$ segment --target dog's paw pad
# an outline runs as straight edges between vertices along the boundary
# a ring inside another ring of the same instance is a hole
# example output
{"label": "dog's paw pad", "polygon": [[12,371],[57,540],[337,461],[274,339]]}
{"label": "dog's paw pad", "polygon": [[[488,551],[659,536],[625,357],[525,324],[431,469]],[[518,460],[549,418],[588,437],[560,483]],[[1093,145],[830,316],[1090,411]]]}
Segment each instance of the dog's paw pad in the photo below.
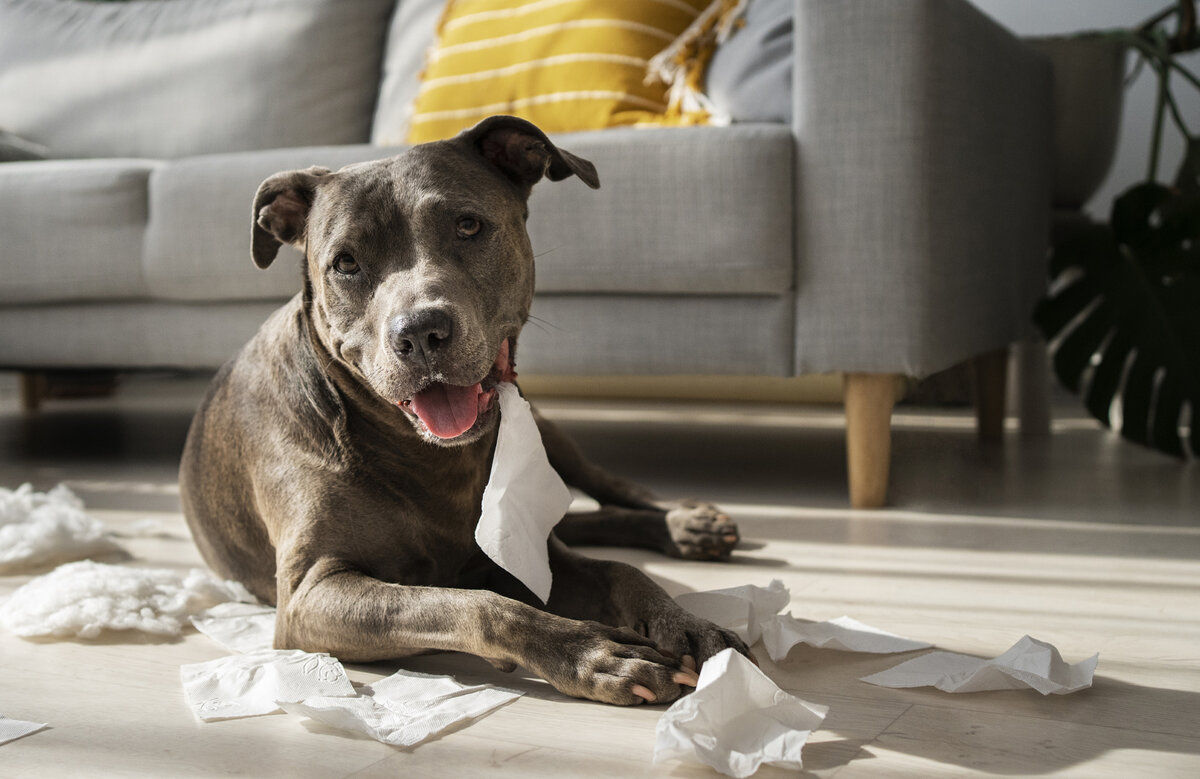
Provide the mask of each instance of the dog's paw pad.
{"label": "dog's paw pad", "polygon": [[728,558],[740,539],[738,527],[729,516],[713,505],[697,501],[681,501],[666,505],[667,513],[666,518],[667,530],[674,547],[669,553],[685,559],[708,560]]}

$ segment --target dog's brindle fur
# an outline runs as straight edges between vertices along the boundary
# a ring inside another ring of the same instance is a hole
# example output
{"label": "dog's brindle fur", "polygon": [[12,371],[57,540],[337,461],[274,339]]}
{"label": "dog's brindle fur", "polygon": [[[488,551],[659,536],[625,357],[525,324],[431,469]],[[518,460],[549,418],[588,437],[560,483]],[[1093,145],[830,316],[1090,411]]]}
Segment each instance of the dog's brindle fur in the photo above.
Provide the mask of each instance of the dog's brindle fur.
{"label": "dog's brindle fur", "polygon": [[696,681],[696,666],[725,647],[748,651],[737,636],[682,610],[661,588],[632,566],[582,557],[563,542],[651,546],[673,555],[704,559],[727,556],[736,540],[736,527],[707,503],[657,504],[644,492],[593,467],[558,429],[538,418],[550,461],[567,482],[598,499],[601,510],[565,519],[548,541],[554,585],[546,605],[483,554],[473,538],[496,437],[499,404],[485,404],[474,426],[452,440],[441,440],[400,405],[432,382],[488,388],[512,367],[497,357],[506,343],[513,352],[533,299],[534,261],[525,227],[527,198],[534,182],[576,175],[594,189],[599,184],[592,164],[555,147],[534,125],[511,117],[493,117],[452,139],[415,147],[400,156],[332,171],[318,168],[275,174],[262,184],[254,200],[252,254],[260,268],[271,264],[282,241],[305,251],[304,291],[273,315],[244,349],[220,371],[193,422],[181,465],[182,502],[191,530],[207,563],[220,574],[240,581],[263,602],[278,604],[275,647],[323,651],[348,661],[376,661],[437,649],[478,654],[504,670],[521,664],[566,694],[619,704],[671,701]]}

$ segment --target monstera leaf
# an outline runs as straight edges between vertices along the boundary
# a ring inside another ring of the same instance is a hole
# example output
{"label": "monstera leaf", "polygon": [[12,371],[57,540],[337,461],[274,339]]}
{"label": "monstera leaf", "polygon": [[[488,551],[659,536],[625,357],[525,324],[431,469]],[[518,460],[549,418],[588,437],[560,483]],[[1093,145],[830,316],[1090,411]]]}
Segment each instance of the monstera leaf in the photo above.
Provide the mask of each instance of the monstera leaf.
{"label": "monstera leaf", "polygon": [[1053,246],[1050,266],[1051,290],[1035,311],[1035,322],[1049,343],[1055,373],[1064,386],[1080,396],[1091,415],[1126,438],[1176,456],[1191,457],[1200,454],[1200,142],[1192,140],[1174,186],[1146,182],[1127,191],[1114,202],[1109,224],[1086,223]]}

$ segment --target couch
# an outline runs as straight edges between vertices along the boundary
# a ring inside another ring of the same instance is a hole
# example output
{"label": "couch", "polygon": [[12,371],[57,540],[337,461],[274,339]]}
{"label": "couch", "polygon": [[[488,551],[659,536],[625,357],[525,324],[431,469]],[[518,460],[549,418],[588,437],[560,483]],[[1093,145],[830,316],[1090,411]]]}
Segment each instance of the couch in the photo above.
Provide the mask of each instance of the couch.
{"label": "couch", "polygon": [[[537,323],[524,329],[520,352],[522,373],[787,376],[844,371],[851,499],[857,507],[885,502],[894,377],[921,376],[985,355],[993,366],[1008,345],[1027,335],[1031,307],[1041,292],[1050,185],[1051,75],[1045,60],[963,0],[793,0],[790,93],[775,91],[782,121],[735,121],[727,126],[610,129],[557,136],[555,142],[597,164],[603,186],[596,193],[572,180],[534,188],[529,227],[538,262]],[[293,253],[262,272],[249,261],[250,203],[258,183],[274,171],[317,164],[334,168],[398,151],[380,125],[404,112],[438,15],[431,0],[170,0],[88,8],[81,23],[62,0],[0,0],[0,127],[41,150],[0,167],[0,369],[26,372],[90,369],[215,368],[237,351],[270,312],[299,290],[301,257]],[[121,24],[110,41],[90,29],[99,13],[129,13],[139,7],[144,25]]]}

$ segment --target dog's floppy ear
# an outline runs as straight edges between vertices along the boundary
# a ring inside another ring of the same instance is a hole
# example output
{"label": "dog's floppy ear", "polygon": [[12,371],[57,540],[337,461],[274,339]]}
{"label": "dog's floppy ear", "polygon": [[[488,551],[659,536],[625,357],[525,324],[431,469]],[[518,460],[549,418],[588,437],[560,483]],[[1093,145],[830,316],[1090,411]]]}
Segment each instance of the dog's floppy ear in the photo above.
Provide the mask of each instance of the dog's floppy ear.
{"label": "dog's floppy ear", "polygon": [[556,147],[542,131],[533,124],[516,116],[491,116],[458,135],[458,140],[471,145],[515,183],[528,195],[533,185],[544,177],[556,182],[575,174],[591,188],[600,188],[595,168],[592,163]]}
{"label": "dog's floppy ear", "polygon": [[270,176],[259,187],[254,200],[252,218],[252,257],[258,268],[267,268],[273,261],[282,242],[299,247],[304,244],[306,223],[319,179],[332,171],[326,168],[314,166],[306,169],[282,172]]}

